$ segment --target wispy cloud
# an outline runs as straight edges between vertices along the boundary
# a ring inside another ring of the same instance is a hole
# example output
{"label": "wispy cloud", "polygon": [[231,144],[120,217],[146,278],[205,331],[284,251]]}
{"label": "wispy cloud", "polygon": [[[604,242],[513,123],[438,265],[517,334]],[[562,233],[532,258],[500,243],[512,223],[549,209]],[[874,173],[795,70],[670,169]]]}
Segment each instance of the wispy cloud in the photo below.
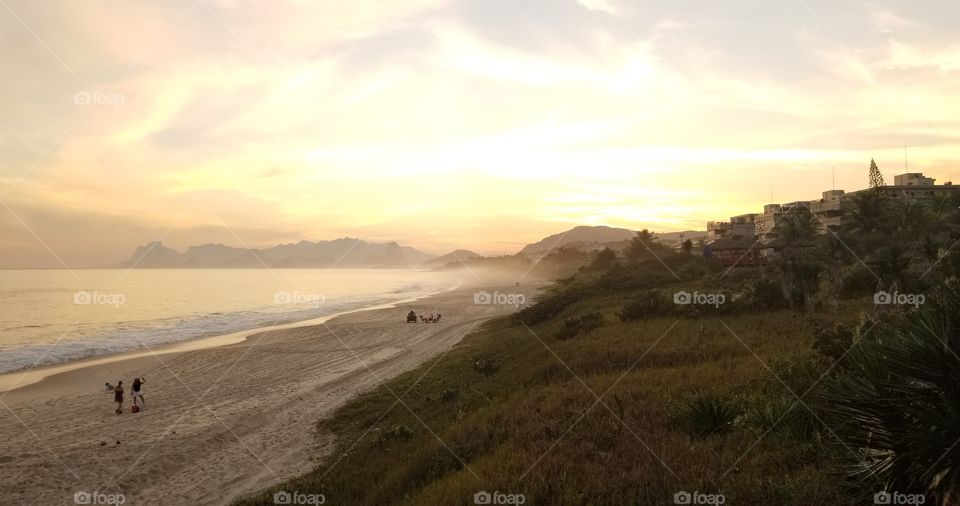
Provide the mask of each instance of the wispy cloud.
{"label": "wispy cloud", "polygon": [[[414,243],[429,243],[438,232],[463,239],[459,245],[489,251],[555,233],[562,224],[584,222],[667,229],[693,228],[703,221],[750,210],[768,200],[771,183],[784,200],[811,198],[823,190],[835,165],[840,186],[861,187],[870,157],[892,174],[902,165],[903,144],[910,144],[911,166],[945,180],[960,154],[959,48],[952,33],[958,18],[950,2],[935,0],[903,10],[895,2],[843,3],[809,0],[795,10],[761,0],[733,3],[686,0],[639,4],[614,0],[363,1],[227,0],[194,5],[193,0],[64,4],[54,11],[28,0],[7,0],[21,21],[0,10],[0,28],[7,36],[0,81],[0,191],[23,175],[50,145],[56,145],[4,199],[73,266],[124,255],[193,200],[264,242],[283,234],[314,238],[363,233]],[[0,219],[18,246],[0,251],[0,264],[44,262],[45,250],[0,211]],[[167,236],[173,244],[192,242],[217,222],[203,213],[189,217]],[[123,106],[74,104],[78,91],[123,96]],[[123,230],[100,244],[73,231]],[[77,125],[58,143],[53,142],[74,121]],[[397,227],[397,218],[424,226]],[[650,191],[624,195],[623,187]]]}

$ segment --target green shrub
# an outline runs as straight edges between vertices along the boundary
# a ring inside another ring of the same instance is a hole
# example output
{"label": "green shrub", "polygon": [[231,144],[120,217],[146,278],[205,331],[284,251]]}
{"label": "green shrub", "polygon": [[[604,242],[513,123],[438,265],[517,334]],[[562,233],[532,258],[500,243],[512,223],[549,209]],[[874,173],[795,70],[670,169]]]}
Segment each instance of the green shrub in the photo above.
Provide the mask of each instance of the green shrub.
{"label": "green shrub", "polygon": [[788,301],[784,298],[782,289],[779,282],[768,278],[761,278],[754,281],[750,286],[748,307],[753,310],[764,311],[772,311],[787,308],[789,305]]}
{"label": "green shrub", "polygon": [[792,395],[775,394],[771,395],[758,395],[746,400],[744,420],[745,424],[761,434],[776,431],[784,432],[799,440],[806,440],[816,433],[818,423],[812,413]]}
{"label": "green shrub", "polygon": [[741,413],[735,403],[730,400],[712,394],[702,393],[690,400],[681,410],[678,416],[678,422],[692,435],[703,437],[713,435],[725,434],[731,430]]}
{"label": "green shrub", "polygon": [[459,393],[459,389],[450,387],[452,388],[447,388],[436,393],[427,396],[426,399],[432,402],[448,402],[454,400],[458,397]]}
{"label": "green shrub", "polygon": [[474,360],[471,365],[472,369],[485,377],[493,376],[499,369],[499,365],[496,359],[492,358],[479,358],[481,359]]}
{"label": "green shrub", "polygon": [[709,270],[706,266],[696,262],[690,262],[683,265],[675,271],[679,277],[685,280],[701,280],[706,276]]}
{"label": "green shrub", "polygon": [[414,433],[410,427],[402,424],[396,424],[388,429],[379,431],[375,439],[376,444],[381,445],[385,444],[391,441],[399,440],[404,441],[410,440]]}
{"label": "green shrub", "polygon": [[558,339],[570,339],[582,332],[588,332],[604,326],[604,318],[602,314],[598,312],[594,312],[577,317],[570,318],[566,320],[557,335]]}
{"label": "green shrub", "polygon": [[831,360],[831,363],[838,361],[844,356],[853,344],[854,332],[842,324],[838,324],[832,329],[820,329],[815,332],[813,347],[817,353]]}
{"label": "green shrub", "polygon": [[533,325],[547,321],[559,315],[563,310],[583,297],[583,289],[577,285],[571,285],[540,297],[531,305],[517,312],[514,317],[515,322],[529,325]]}
{"label": "green shrub", "polygon": [[664,295],[656,290],[648,290],[643,292],[634,300],[624,305],[617,313],[617,317],[623,322],[639,320],[643,320],[654,317],[668,315],[676,311],[676,305]]}
{"label": "green shrub", "polygon": [[871,270],[859,263],[855,263],[842,274],[842,281],[841,296],[848,298],[871,295],[876,292],[877,280]]}
{"label": "green shrub", "polygon": [[897,490],[904,493],[927,492],[940,504],[954,503],[960,488],[960,445],[949,446],[952,442],[960,440],[960,369],[957,358],[960,352],[960,295],[955,292],[945,294],[946,302],[932,304],[920,311],[907,314],[891,338],[862,340],[847,356],[847,369],[826,385],[821,401],[824,423],[833,428],[843,447],[854,450],[847,467],[850,479],[866,490]]}

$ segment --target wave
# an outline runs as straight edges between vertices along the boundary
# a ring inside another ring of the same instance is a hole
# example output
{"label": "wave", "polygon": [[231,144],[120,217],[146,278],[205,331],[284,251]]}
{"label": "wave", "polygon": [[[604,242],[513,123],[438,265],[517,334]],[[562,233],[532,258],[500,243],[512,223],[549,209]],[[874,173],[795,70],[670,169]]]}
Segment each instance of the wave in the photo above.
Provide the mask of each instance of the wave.
{"label": "wave", "polygon": [[427,294],[427,285],[416,283],[397,290],[392,290],[379,295],[370,294],[347,296],[313,307],[303,307],[278,310],[275,306],[229,312],[214,312],[207,314],[183,316],[165,319],[115,322],[107,327],[99,325],[50,326],[50,336],[41,343],[13,344],[0,342],[0,374],[53,365],[88,358],[153,348],[163,345],[265,327],[319,318],[338,313],[371,307]]}

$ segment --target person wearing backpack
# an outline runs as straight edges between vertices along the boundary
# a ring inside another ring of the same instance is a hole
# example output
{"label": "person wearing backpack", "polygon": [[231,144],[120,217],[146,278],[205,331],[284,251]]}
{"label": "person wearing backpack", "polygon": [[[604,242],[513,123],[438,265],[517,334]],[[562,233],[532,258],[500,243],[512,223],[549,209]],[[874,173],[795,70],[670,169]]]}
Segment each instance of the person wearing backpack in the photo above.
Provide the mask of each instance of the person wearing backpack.
{"label": "person wearing backpack", "polygon": [[137,403],[138,397],[143,408],[145,408],[145,401],[144,397],[142,393],[142,386],[145,382],[144,378],[137,376],[133,382],[132,389],[133,405],[137,407]]}

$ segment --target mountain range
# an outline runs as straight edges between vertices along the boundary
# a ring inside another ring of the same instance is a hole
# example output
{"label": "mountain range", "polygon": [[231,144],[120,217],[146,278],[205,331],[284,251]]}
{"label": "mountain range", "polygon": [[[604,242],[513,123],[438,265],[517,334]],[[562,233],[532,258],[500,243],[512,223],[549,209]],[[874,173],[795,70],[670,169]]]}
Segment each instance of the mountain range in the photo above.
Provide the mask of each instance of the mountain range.
{"label": "mountain range", "polygon": [[393,268],[418,267],[434,256],[407,246],[400,246],[397,242],[371,243],[351,237],[327,241],[304,241],[279,245],[263,249],[238,248],[219,244],[208,244],[190,247],[183,254],[165,246],[160,242],[152,242],[136,249],[130,259],[119,264],[120,268],[311,268],[334,267]]}
{"label": "mountain range", "polygon": [[[457,250],[441,256],[434,256],[408,246],[401,246],[397,242],[373,243],[353,238],[342,238],[328,241],[303,241],[278,245],[262,249],[237,248],[220,244],[207,244],[190,247],[182,253],[165,246],[159,241],[149,243],[136,249],[129,259],[116,266],[122,268],[319,268],[342,267],[365,268],[441,268],[483,259],[483,255],[467,250]],[[609,247],[618,250],[625,248],[637,232],[632,230],[603,226],[578,226],[565,232],[549,236],[539,241],[525,246],[517,255],[535,257],[562,247],[591,251]],[[686,231],[654,235],[664,244],[675,245],[683,239],[697,239],[705,236],[705,232]]]}

